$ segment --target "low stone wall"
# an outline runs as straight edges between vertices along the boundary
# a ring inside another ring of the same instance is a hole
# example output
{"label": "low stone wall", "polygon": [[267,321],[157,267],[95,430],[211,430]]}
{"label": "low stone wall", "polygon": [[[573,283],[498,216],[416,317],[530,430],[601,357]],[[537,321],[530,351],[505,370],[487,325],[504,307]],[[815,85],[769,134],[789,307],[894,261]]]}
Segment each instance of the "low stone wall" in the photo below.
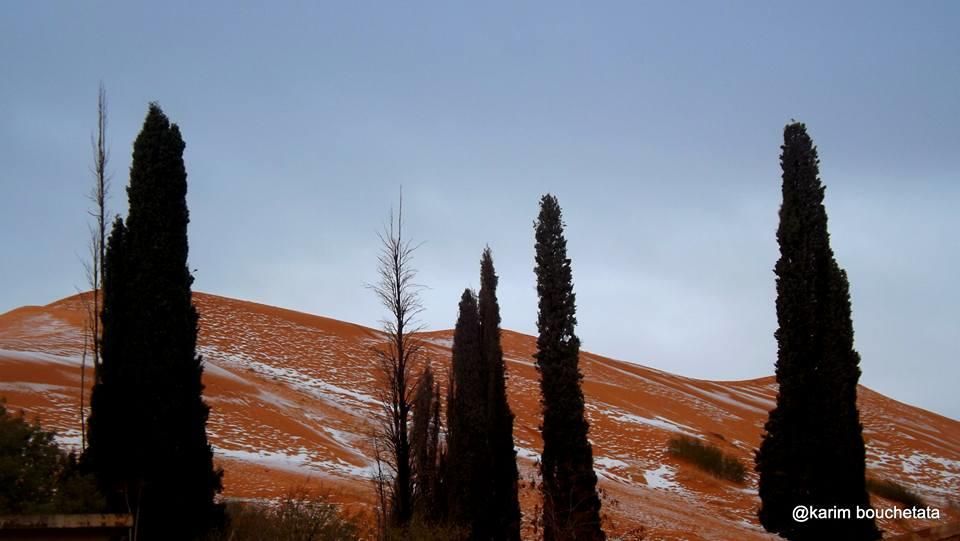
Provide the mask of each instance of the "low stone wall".
{"label": "low stone wall", "polygon": [[129,529],[133,524],[133,517],[128,514],[54,514],[50,515],[30,515],[0,516],[0,539],[6,540],[85,541],[108,541],[125,538]]}

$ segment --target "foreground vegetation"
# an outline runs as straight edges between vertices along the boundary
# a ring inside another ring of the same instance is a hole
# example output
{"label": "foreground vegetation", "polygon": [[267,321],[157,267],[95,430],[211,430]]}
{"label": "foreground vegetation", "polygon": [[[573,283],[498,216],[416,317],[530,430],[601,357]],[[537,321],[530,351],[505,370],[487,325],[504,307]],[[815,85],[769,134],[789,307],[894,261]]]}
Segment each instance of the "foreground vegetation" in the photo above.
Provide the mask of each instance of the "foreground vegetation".
{"label": "foreground vegetation", "polygon": [[905,486],[891,480],[868,477],[866,480],[866,486],[868,491],[873,494],[895,502],[901,503],[909,507],[926,507],[926,502],[920,496]]}
{"label": "foreground vegetation", "polygon": [[92,476],[82,473],[74,455],[67,453],[56,444],[54,432],[43,430],[39,424],[28,422],[23,413],[11,414],[0,399],[0,515],[21,514],[99,512],[104,509],[105,503],[97,491]]}
{"label": "foreground vegetation", "polygon": [[714,445],[689,437],[682,436],[669,440],[668,451],[670,455],[687,461],[718,478],[740,483],[745,480],[746,468],[738,459],[727,454]]}
{"label": "foreground vegetation", "polygon": [[211,541],[352,541],[362,538],[362,522],[359,516],[347,514],[327,496],[314,496],[304,489],[296,489],[289,492],[276,504],[236,501],[226,504],[226,524],[224,529],[211,537]]}
{"label": "foreground vegetation", "polygon": [[314,494],[304,488],[297,488],[290,491],[277,502],[231,501],[226,504],[226,519],[224,529],[209,536],[209,541],[356,541],[362,539],[380,538],[386,541],[398,541],[415,539],[419,541],[460,541],[468,538],[464,529],[456,526],[436,524],[415,513],[407,525],[379,531],[368,515],[358,512],[346,511],[330,493]]}

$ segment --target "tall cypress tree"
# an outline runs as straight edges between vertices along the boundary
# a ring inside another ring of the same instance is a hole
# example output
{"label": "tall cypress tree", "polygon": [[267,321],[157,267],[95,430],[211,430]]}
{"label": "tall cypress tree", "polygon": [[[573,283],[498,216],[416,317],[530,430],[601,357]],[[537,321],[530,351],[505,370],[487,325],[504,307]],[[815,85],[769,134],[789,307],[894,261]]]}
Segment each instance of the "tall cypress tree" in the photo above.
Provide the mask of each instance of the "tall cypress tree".
{"label": "tall cypress tree", "polygon": [[542,434],[544,445],[541,462],[544,540],[605,540],[600,521],[600,500],[596,489],[597,478],[593,468],[592,449],[587,437],[589,427],[584,410],[584,398],[581,386],[582,376],[579,370],[579,340],[575,334],[576,317],[571,268],[567,253],[560,207],[555,196],[548,194],[541,198],[539,216],[535,224],[537,289],[539,298],[538,331],[536,365],[541,375],[541,402],[543,410]]}
{"label": "tall cypress tree", "polygon": [[480,287],[478,305],[481,335],[480,339],[481,361],[488,375],[486,402],[487,417],[486,424],[489,464],[489,490],[486,497],[489,502],[489,517],[484,522],[488,539],[519,541],[521,516],[518,495],[518,483],[519,479],[513,435],[513,424],[514,416],[507,401],[505,364],[501,345],[500,310],[496,291],[498,282],[491,251],[488,246],[482,253]]}
{"label": "tall cypress tree", "polygon": [[[109,445],[122,444],[127,466],[119,473],[119,484],[126,488],[122,498],[136,514],[139,539],[191,538],[200,536],[219,519],[220,508],[214,504],[214,495],[221,490],[221,472],[214,470],[206,429],[209,407],[202,401],[202,360],[196,353],[198,314],[192,302],[191,286],[193,279],[187,267],[189,216],[186,203],[186,172],[182,155],[185,146],[177,126],[170,123],[157,104],[151,104],[142,129],[135,142],[128,191],[129,211],[125,229],[114,229],[117,240],[108,247],[108,266],[116,261],[123,270],[121,281],[108,279],[105,285],[103,377],[100,383],[105,397],[121,397],[107,406],[124,409],[120,423],[103,425],[103,430],[120,430],[101,439]],[[102,469],[111,467],[95,457],[93,462],[104,482],[118,487],[118,481]],[[114,449],[93,450],[93,457],[120,454]],[[93,405],[93,425],[99,415],[112,416]],[[110,349],[107,341],[116,339],[117,347]],[[113,252],[122,246],[122,253]]]}
{"label": "tall cypress tree", "polygon": [[444,475],[446,462],[444,449],[441,444],[442,418],[441,384],[437,381],[434,385],[431,407],[431,416],[428,438],[428,452],[431,456],[429,460],[433,468],[432,477],[429,487],[430,497],[427,518],[434,521],[438,521],[446,518],[447,500],[444,481]]}
{"label": "tall cypress tree", "polygon": [[126,511],[126,494],[136,494],[139,488],[133,484],[142,477],[132,453],[126,448],[130,441],[143,438],[138,432],[144,428],[129,406],[135,397],[130,394],[131,387],[127,383],[135,378],[136,364],[122,362],[128,348],[125,340],[129,335],[126,329],[129,295],[125,290],[128,283],[126,239],[126,229],[121,218],[117,216],[108,239],[104,261],[101,350],[103,357],[112,361],[101,365],[96,371],[91,397],[91,411],[88,421],[89,428],[88,445],[82,458],[84,466],[96,472],[98,481],[112,508]]}
{"label": "tall cypress tree", "polygon": [[854,350],[848,282],[830,247],[817,152],[803,124],[794,122],[785,127],[781,158],[783,199],[777,236],[781,254],[774,271],[777,277],[778,354],[776,376],[779,387],[776,406],[770,413],[756,461],[761,501],[759,519],[766,529],[792,540],[835,539],[866,540],[879,539],[880,533],[871,519],[793,521],[792,509],[799,505],[821,508],[866,508],[870,505],[865,486],[865,450],[855,395],[860,374],[858,353]]}
{"label": "tall cypress tree", "polygon": [[449,515],[450,521],[471,531],[471,539],[482,539],[482,533],[487,526],[484,521],[488,515],[487,506],[492,503],[483,498],[487,484],[488,461],[485,430],[486,422],[486,411],[485,406],[487,377],[482,362],[480,351],[480,324],[476,295],[468,288],[463,292],[459,305],[459,313],[454,333],[451,377],[449,384],[447,410],[447,471],[446,478]]}
{"label": "tall cypress tree", "polygon": [[413,402],[413,419],[410,433],[414,488],[414,511],[424,518],[430,520],[438,519],[438,472],[437,468],[440,426],[439,421],[439,386],[435,384],[431,366],[427,364],[416,385]]}

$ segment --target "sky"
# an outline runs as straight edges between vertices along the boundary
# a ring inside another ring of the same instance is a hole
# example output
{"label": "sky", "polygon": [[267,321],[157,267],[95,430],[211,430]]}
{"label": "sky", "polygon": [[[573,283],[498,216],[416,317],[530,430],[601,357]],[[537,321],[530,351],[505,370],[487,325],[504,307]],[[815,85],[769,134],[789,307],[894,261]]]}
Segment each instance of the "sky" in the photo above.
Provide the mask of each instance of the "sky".
{"label": "sky", "polygon": [[421,245],[415,256],[428,329],[452,328],[462,288],[479,286],[479,260],[485,244],[494,250],[504,328],[535,334],[537,313],[532,233],[541,194],[554,193],[563,209],[577,298],[578,334],[588,351],[701,379],[744,379],[772,375],[776,358],[775,265],[782,129],[792,118],[805,123],[819,149],[832,247],[849,277],[863,384],[892,397],[960,420],[960,288],[957,284],[960,219],[960,99],[960,2],[345,2],[47,2],[8,2],[0,22],[0,311],[51,302],[83,289],[92,158],[90,145],[99,81],[107,87],[112,213],[124,214],[132,145],[151,101],[157,101],[184,134],[189,187],[191,266],[195,290],[295,309],[375,327],[386,312],[364,285],[376,279],[377,238],[402,190],[406,232]]}

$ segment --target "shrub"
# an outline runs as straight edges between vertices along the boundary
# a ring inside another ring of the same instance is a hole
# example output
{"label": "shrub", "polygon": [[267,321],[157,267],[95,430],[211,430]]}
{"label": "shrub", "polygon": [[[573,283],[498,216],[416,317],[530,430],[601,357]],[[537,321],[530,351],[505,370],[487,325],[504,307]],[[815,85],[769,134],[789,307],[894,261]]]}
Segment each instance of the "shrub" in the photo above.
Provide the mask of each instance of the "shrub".
{"label": "shrub", "polygon": [[670,440],[668,450],[669,454],[677,458],[685,460],[716,477],[742,484],[746,476],[746,467],[736,458],[726,454],[714,445],[693,438],[681,436]]}
{"label": "shrub", "polygon": [[883,480],[868,477],[866,480],[866,486],[868,491],[876,495],[892,501],[901,503],[909,507],[925,507],[926,503],[920,496],[903,485],[891,480]]}
{"label": "shrub", "polygon": [[82,472],[73,454],[68,454],[59,448],[52,432],[43,430],[38,424],[27,422],[22,412],[11,416],[0,399],[0,514],[74,513],[103,511],[105,503],[98,491],[91,475]]}
{"label": "shrub", "polygon": [[77,460],[73,452],[63,457],[62,464],[57,481],[56,492],[53,501],[53,510],[57,513],[102,513],[108,510],[106,500],[98,489],[94,475]]}
{"label": "shrub", "polygon": [[226,505],[227,525],[224,531],[212,536],[212,540],[249,541],[352,541],[360,539],[360,527],[355,517],[344,514],[336,503],[331,502],[328,496],[313,496],[304,488],[290,490],[278,503],[230,502]]}
{"label": "shrub", "polygon": [[453,525],[435,523],[425,520],[420,515],[415,515],[411,521],[403,528],[392,528],[387,531],[385,537],[387,541],[405,541],[409,540],[426,541],[464,541],[469,539],[466,529]]}

